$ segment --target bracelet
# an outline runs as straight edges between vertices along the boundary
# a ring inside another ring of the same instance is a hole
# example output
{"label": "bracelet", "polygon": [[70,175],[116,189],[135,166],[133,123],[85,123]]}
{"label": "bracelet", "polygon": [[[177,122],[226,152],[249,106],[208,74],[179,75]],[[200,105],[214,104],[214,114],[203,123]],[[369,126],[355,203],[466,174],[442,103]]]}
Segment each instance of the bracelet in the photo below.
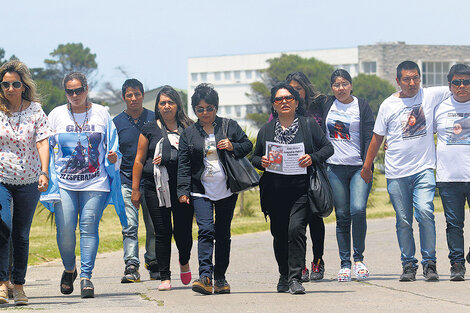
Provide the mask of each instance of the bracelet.
{"label": "bracelet", "polygon": [[47,172],[41,171],[39,172],[39,176],[43,175],[44,176],[49,180],[49,176]]}

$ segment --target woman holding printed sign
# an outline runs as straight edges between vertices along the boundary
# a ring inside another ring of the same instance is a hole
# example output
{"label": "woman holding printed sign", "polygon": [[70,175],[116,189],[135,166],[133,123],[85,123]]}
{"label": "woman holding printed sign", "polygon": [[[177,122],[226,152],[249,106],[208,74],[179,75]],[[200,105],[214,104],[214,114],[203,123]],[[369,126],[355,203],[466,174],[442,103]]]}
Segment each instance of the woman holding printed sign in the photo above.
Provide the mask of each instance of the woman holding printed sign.
{"label": "woman holding printed sign", "polygon": [[[274,118],[260,129],[252,161],[258,169],[265,171],[260,182],[261,206],[264,213],[270,217],[271,228],[274,244],[274,251],[280,274],[277,291],[282,292],[289,291],[293,294],[301,294],[305,293],[301,280],[302,271],[304,268],[306,248],[306,228],[310,215],[307,193],[308,185],[308,167],[315,162],[323,162],[333,154],[333,148],[331,144],[326,138],[319,125],[310,118],[306,118],[302,99],[294,88],[284,82],[274,86],[271,90],[272,113]],[[266,148],[268,143],[270,152],[277,142],[278,146],[274,150],[290,145],[299,144],[303,148],[297,160],[296,168],[287,163],[287,158],[293,158],[288,155],[283,156],[282,170],[288,165],[290,169],[284,171],[272,170],[273,159],[269,157],[269,153]]]}

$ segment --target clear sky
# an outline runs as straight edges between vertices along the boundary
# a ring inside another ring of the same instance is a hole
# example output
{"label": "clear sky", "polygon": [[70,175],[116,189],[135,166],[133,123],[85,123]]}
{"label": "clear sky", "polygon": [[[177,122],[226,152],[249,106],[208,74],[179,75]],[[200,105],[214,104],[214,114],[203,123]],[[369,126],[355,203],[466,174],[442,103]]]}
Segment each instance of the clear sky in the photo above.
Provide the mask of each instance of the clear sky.
{"label": "clear sky", "polygon": [[81,42],[97,55],[99,82],[110,81],[118,88],[125,79],[115,67],[121,66],[132,76],[142,81],[147,90],[165,84],[187,89],[187,58],[191,57],[352,47],[380,42],[404,41],[408,44],[470,45],[469,24],[470,1],[406,0],[385,1],[345,0],[289,0],[285,1],[275,0],[191,0],[144,1],[140,0],[85,0],[77,1],[55,0],[21,0],[4,2],[0,11],[0,21],[3,30],[0,36],[0,47],[4,48],[8,57],[13,53],[31,67],[44,67],[43,61],[60,44]]}

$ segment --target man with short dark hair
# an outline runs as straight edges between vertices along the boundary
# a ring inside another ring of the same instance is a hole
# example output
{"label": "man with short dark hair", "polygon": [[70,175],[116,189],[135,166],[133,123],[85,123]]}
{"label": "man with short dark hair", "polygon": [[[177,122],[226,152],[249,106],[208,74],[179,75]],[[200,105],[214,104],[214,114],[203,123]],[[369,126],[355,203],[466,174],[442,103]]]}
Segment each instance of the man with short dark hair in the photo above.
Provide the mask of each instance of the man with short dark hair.
{"label": "man with short dark hair", "polygon": [[434,120],[435,130],[437,134],[437,154],[436,179],[446,219],[446,232],[450,263],[451,263],[450,276],[450,281],[463,281],[465,277],[464,240],[463,231],[465,215],[465,202],[470,202],[470,149],[470,66],[463,64],[455,64],[451,68],[447,77],[449,86],[452,96],[436,107]]}
{"label": "man with short dark hair", "polygon": [[[138,270],[140,265],[138,247],[138,226],[139,222],[138,213],[138,208],[134,207],[131,201],[132,187],[132,173],[133,165],[136,155],[138,142],[142,127],[146,123],[155,119],[155,113],[142,107],[143,105],[144,92],[142,83],[136,79],[127,79],[122,86],[122,97],[126,104],[126,110],[116,116],[113,120],[118,132],[120,150],[123,156],[120,169],[123,195],[128,223],[128,227],[122,229],[123,239],[125,270],[120,283],[130,283],[140,281],[140,275]],[[155,231],[146,205],[143,199],[142,204],[143,217],[146,228],[146,244],[145,263],[150,275],[150,280],[159,279],[159,272],[155,252]]]}
{"label": "man with short dark hair", "polygon": [[434,176],[435,160],[435,150],[433,132],[433,113],[436,106],[447,98],[450,94],[447,87],[420,88],[421,75],[418,65],[411,61],[404,61],[398,65],[396,81],[401,90],[387,98],[380,106],[374,128],[374,132],[361,173],[362,178],[368,183],[372,180],[371,166],[385,135],[387,139],[387,148],[385,158],[385,176],[387,180],[387,189],[396,214],[396,230],[401,253],[403,271],[399,281],[415,281],[418,260],[415,257],[415,244],[412,227],[414,210],[414,215],[419,225],[423,272],[426,281],[435,281],[439,279],[436,268],[436,237],[433,200],[435,191],[435,180]]}

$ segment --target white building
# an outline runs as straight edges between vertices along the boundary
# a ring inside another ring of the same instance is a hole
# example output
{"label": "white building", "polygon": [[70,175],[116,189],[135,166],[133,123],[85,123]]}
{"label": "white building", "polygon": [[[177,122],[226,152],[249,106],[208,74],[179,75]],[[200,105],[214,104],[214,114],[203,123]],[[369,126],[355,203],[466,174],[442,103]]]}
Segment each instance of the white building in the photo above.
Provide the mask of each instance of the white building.
{"label": "white building", "polygon": [[205,82],[213,84],[219,95],[219,115],[236,119],[240,125],[248,127],[250,123],[245,118],[246,114],[253,112],[253,102],[246,94],[251,92],[250,83],[261,80],[260,70],[266,69],[269,65],[266,60],[279,57],[283,54],[295,54],[305,58],[313,57],[319,60],[332,65],[336,68],[344,68],[354,77],[360,73],[373,74],[389,81],[395,86],[396,66],[404,60],[411,60],[416,62],[422,70],[422,82],[424,86],[447,85],[446,75],[451,66],[456,63],[470,63],[470,46],[420,45],[407,45],[403,42],[392,42],[361,46],[354,48],[294,51],[270,53],[188,58],[188,112],[191,118],[196,119],[191,109],[190,98],[198,84]]}
{"label": "white building", "polygon": [[295,54],[305,58],[309,58],[313,57],[324,62],[346,69],[355,77],[358,72],[358,48],[347,48],[343,49],[314,50],[272,53],[222,56],[188,58],[188,112],[190,117],[195,119],[195,115],[191,108],[191,102],[190,98],[198,84],[205,82],[213,84],[219,95],[219,115],[235,119],[243,126],[248,127],[249,123],[245,118],[246,114],[253,112],[252,108],[253,104],[251,100],[247,95],[251,90],[250,84],[256,81],[261,81],[261,74],[260,70],[266,69],[269,65],[267,61],[269,59],[280,57],[282,53],[289,54]]}

